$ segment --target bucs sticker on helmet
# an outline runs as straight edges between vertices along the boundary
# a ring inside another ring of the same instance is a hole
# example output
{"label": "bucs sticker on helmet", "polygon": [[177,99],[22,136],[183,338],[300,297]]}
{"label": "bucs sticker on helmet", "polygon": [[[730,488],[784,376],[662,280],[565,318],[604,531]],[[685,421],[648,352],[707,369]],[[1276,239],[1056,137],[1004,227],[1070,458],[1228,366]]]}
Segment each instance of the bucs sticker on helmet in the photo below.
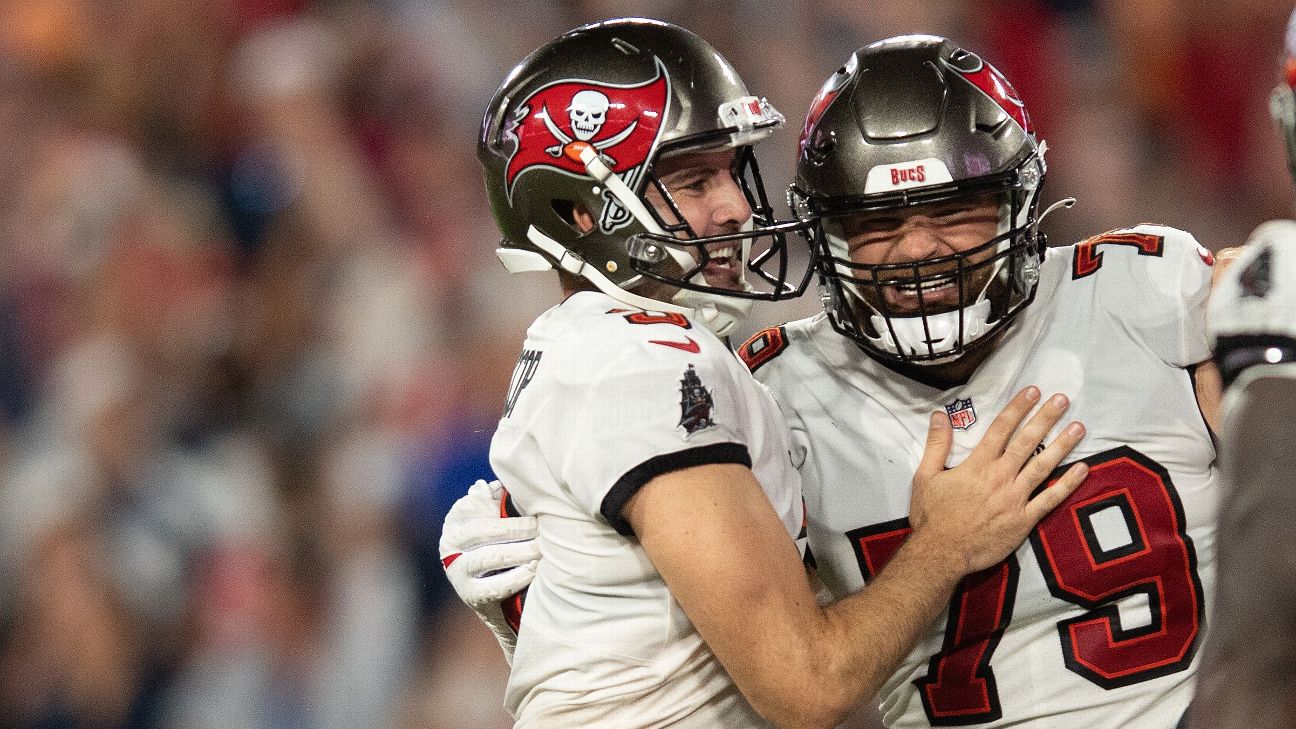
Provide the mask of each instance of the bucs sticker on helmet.
{"label": "bucs sticker on helmet", "polygon": [[[669,78],[660,60],[656,59],[656,75],[641,83],[621,86],[576,79],[557,81],[542,87],[518,105],[512,124],[504,134],[517,143],[506,167],[505,183],[510,200],[516,179],[534,168],[543,167],[582,177],[588,174],[580,160],[580,151],[591,146],[624,182],[633,189],[656,146],[664,125],[669,95]],[[605,204],[599,226],[607,233],[629,222],[632,217],[609,192],[604,191]]]}
{"label": "bucs sticker on helmet", "polygon": [[865,182],[865,193],[870,194],[930,185],[953,183],[953,178],[944,162],[935,157],[909,162],[876,166],[870,169]]}
{"label": "bucs sticker on helmet", "polygon": [[1002,73],[975,54],[967,51],[961,51],[945,61],[948,65],[988,96],[1022,127],[1027,134],[1034,134],[1024,103],[1015,89]]}

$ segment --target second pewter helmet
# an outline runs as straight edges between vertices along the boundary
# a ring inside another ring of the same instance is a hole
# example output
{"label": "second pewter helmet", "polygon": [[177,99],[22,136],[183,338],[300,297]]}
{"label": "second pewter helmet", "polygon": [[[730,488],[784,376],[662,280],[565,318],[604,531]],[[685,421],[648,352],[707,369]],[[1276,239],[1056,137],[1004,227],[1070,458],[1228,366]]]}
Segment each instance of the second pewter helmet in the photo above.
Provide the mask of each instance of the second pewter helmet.
{"label": "second pewter helmet", "polygon": [[[497,254],[510,272],[555,268],[580,276],[619,302],[658,311],[696,314],[709,329],[725,336],[745,317],[754,299],[775,300],[801,295],[811,277],[810,261],[789,255],[786,233],[801,223],[775,221],[751,147],[783,124],[784,118],[764,99],[751,95],[730,64],[699,36],[670,23],[625,17],[582,26],[542,46],[511,71],[491,101],[482,124],[478,147],[494,216],[504,236]],[[741,230],[702,238],[694,232],[653,170],[665,156],[737,149],[732,171],[754,215]],[[709,262],[724,258],[738,270],[741,290],[710,286],[702,275]],[[634,292],[652,281],[668,284],[674,292],[651,298]],[[579,205],[596,219],[592,231],[580,230],[572,214]],[[661,211],[646,196],[651,188],[665,201]]]}
{"label": "second pewter helmet", "polygon": [[[1038,195],[1045,176],[1044,147],[1037,144],[1026,108],[1008,81],[982,58],[942,37],[914,35],[887,39],[860,49],[825,83],[812,103],[801,138],[796,179],[788,194],[799,216],[815,221],[813,232],[825,310],[834,328],[880,359],[928,364],[948,361],[1005,325],[1033,299],[1046,240],[1037,229]],[[924,261],[870,265],[851,262],[845,225],[854,216],[888,210],[899,218],[918,205],[997,199],[1000,209],[998,235],[970,250]],[[917,298],[916,311],[899,311],[888,304],[885,289],[891,287]],[[923,300],[923,293],[957,286],[957,305],[934,305]]]}
{"label": "second pewter helmet", "polygon": [[1296,9],[1289,18],[1285,39],[1285,50],[1283,62],[1283,81],[1273,89],[1270,99],[1270,108],[1271,114],[1282,130],[1286,149],[1289,171],[1296,180]]}

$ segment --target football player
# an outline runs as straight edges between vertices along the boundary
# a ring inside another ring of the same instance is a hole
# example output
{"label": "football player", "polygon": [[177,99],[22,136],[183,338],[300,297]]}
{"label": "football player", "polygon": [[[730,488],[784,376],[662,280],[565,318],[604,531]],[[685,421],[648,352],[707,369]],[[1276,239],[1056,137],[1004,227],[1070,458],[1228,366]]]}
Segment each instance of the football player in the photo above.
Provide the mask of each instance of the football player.
{"label": "football player", "polygon": [[[1296,468],[1296,452],[1287,436],[1292,409],[1296,407],[1296,221],[1275,219],[1258,227],[1220,282],[1210,304],[1210,326],[1215,343],[1214,355],[1226,385],[1220,459],[1223,494],[1218,539],[1221,545],[1216,599],[1197,694],[1191,713],[1191,727],[1203,729],[1276,729],[1296,725],[1296,697],[1291,678],[1296,669],[1296,544],[1291,537],[1291,525],[1296,519],[1296,501],[1291,494],[1292,473]],[[1294,12],[1288,26],[1284,81],[1272,92],[1271,111],[1284,132],[1290,168],[1296,173],[1296,19]]]}
{"label": "football player", "polygon": [[[1172,729],[1189,703],[1213,580],[1217,473],[1210,429],[1218,393],[1197,372],[1209,359],[1205,312],[1214,256],[1183,231],[1153,224],[1112,231],[1070,246],[1047,247],[1040,225],[1045,145],[1037,140],[1026,107],[1006,78],[978,55],[938,36],[903,36],[862,47],[826,81],[813,103],[802,134],[792,199],[800,214],[814,220],[825,313],[761,332],[739,352],[777,399],[793,433],[793,459],[803,479],[810,547],[823,583],[836,595],[848,594],[875,580],[912,527],[907,474],[922,457],[926,413],[944,410],[956,430],[950,464],[959,464],[987,426],[983,413],[1001,408],[1028,381],[1068,395],[1090,432],[1071,457],[1090,466],[1086,482],[1006,559],[961,581],[945,614],[934,621],[879,694],[888,727],[948,726]],[[870,477],[847,489],[841,483],[862,472]]]}
{"label": "football player", "polygon": [[[944,469],[953,430],[943,413],[933,420],[922,457],[909,463],[904,489],[913,481],[912,534],[865,593],[819,608],[795,540],[805,526],[799,478],[788,458],[790,443],[776,404],[720,339],[742,316],[750,299],[795,296],[809,276],[796,273],[783,236],[792,225],[774,225],[750,148],[783,121],[767,101],[750,95],[728,63],[695,34],[662,22],[624,19],[583,26],[537,50],[509,74],[486,112],[479,145],[493,211],[505,237],[499,255],[511,272],[556,268],[567,298],[530,326],[491,448],[491,463],[511,492],[501,507],[484,484],[454,507],[443,544],[443,563],[461,595],[473,578],[510,582],[533,573],[505,700],[520,726],[765,726],[762,716],[786,726],[832,726],[860,699],[871,695],[943,607],[961,576],[997,563],[1019,545],[1034,524],[1078,485],[1088,469],[1079,464],[1034,498],[1030,494],[1083,436],[1080,423],[1057,427],[1068,400],[1027,387],[1007,401],[961,469]],[[511,523],[505,542],[538,534],[531,548],[506,547],[521,564],[495,575],[497,551],[470,526],[483,510],[490,523]],[[840,489],[863,489],[874,475],[862,470],[841,479]],[[500,507],[529,515],[518,521],[498,518]],[[1046,432],[1061,431],[1040,450]]]}

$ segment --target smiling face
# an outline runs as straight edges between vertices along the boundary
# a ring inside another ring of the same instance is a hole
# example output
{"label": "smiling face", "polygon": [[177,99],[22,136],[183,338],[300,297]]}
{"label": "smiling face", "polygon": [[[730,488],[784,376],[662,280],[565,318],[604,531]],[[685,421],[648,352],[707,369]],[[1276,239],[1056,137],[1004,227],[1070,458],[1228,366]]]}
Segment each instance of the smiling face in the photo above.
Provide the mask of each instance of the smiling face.
{"label": "smiling face", "polygon": [[[902,210],[871,211],[835,220],[836,234],[844,239],[850,262],[865,266],[889,266],[883,270],[862,269],[855,272],[854,279],[866,283],[896,281],[889,285],[859,287],[861,296],[871,305],[894,316],[913,316],[923,312],[934,314],[954,310],[960,306],[959,263],[949,257],[984,245],[998,234],[1000,221],[999,198],[991,195],[935,203]],[[985,287],[993,271],[994,266],[975,266],[967,277],[962,296],[967,302],[975,299]],[[982,263],[994,255],[993,246],[988,246],[965,259],[964,266]]]}
{"label": "smiling face", "polygon": [[[710,152],[682,153],[664,158],[656,167],[655,174],[665,188],[683,220],[679,220],[657,188],[650,184],[646,197],[668,224],[686,222],[696,236],[701,237],[738,233],[752,216],[752,209],[737,179],[738,152],[734,148]],[[742,262],[739,255],[739,241],[707,245],[708,262],[702,272],[708,286],[739,291],[742,287]],[[701,258],[696,247],[684,246],[697,261]],[[676,237],[687,238],[681,231]]]}

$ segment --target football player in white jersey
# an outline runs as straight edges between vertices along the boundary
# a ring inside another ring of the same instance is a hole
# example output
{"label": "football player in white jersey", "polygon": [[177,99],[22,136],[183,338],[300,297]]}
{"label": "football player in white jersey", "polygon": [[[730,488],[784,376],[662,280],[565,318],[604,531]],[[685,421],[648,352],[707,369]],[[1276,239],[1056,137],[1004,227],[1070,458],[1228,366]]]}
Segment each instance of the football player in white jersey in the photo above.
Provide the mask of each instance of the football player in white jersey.
{"label": "football player in white jersey", "polygon": [[[1257,227],[1213,294],[1209,314],[1215,357],[1226,384],[1220,458],[1223,493],[1219,529],[1220,550],[1216,600],[1190,725],[1195,729],[1285,729],[1296,725],[1296,693],[1291,680],[1296,665],[1296,542],[1290,535],[1296,518],[1296,499],[1292,495],[1292,475],[1296,470],[1296,452],[1289,437],[1291,414],[1296,408],[1296,220],[1274,220]],[[1296,16],[1293,12],[1288,25],[1283,81],[1271,93],[1271,111],[1283,130],[1292,174],[1296,178]]]}
{"label": "football player in white jersey", "polygon": [[1296,666],[1296,544],[1291,533],[1296,516],[1296,500],[1292,494],[1292,474],[1296,468],[1296,449],[1292,449],[1289,423],[1296,400],[1296,223],[1289,220],[1270,221],[1256,230],[1213,294],[1210,311],[1216,358],[1226,384],[1221,444],[1222,505],[1218,523],[1220,548],[1217,591],[1196,699],[1193,703],[1190,725],[1195,729],[1284,729],[1296,725],[1296,690],[1291,679]]}
{"label": "football player in white jersey", "polygon": [[[1075,246],[1047,247],[1039,226],[1039,190],[1045,178],[1044,145],[1037,142],[1025,106],[1006,79],[979,56],[937,36],[900,36],[859,49],[824,85],[813,103],[801,139],[793,201],[800,214],[818,221],[813,236],[819,255],[825,314],[760,332],[739,349],[758,379],[770,387],[792,429],[793,459],[803,479],[810,547],[820,576],[835,595],[848,594],[875,579],[912,528],[907,475],[923,455],[923,431],[929,411],[946,412],[956,431],[949,464],[959,464],[987,426],[984,414],[1002,407],[1025,382],[1068,394],[1090,433],[1071,456],[1091,470],[1080,489],[1042,522],[1008,559],[963,580],[943,616],[933,623],[878,696],[887,726],[1048,727],[1049,729],[1171,729],[1181,721],[1190,698],[1211,593],[1217,504],[1215,452],[1207,419],[1200,406],[1194,370],[1210,357],[1204,316],[1214,257],[1186,232],[1153,224],[1100,234]],[[1212,411],[1218,395],[1202,384],[1201,405]],[[841,484],[853,474],[869,475],[849,489]]]}
{"label": "football player in white jersey", "polygon": [[[1024,539],[1030,528],[1079,484],[1088,469],[1079,465],[1033,499],[1032,491],[1061,461],[1084,433],[1078,422],[1063,428],[1036,454],[1068,405],[1063,396],[1041,402],[1037,387],[1008,400],[964,468],[945,470],[952,430],[943,415],[933,421],[924,458],[910,464],[915,532],[867,592],[819,608],[795,540],[804,527],[800,481],[788,458],[788,432],[768,391],[754,380],[720,338],[744,312],[746,301],[795,295],[809,276],[797,276],[782,236],[788,226],[773,226],[750,148],[783,120],[766,101],[749,95],[733,70],[707,43],[677,26],[646,20],[618,20],[584,26],[538,49],[511,72],[487,109],[478,150],[503,242],[499,257],[513,271],[557,269],[568,297],[530,327],[491,449],[491,463],[538,534],[521,572],[533,570],[506,699],[519,727],[832,726],[857,701],[874,692],[940,610],[963,575],[999,561]],[[480,541],[442,551],[455,585],[499,565]],[[871,478],[866,471],[841,478],[845,490]],[[472,523],[472,495],[455,507]],[[527,520],[505,537],[514,540],[532,528]]]}

